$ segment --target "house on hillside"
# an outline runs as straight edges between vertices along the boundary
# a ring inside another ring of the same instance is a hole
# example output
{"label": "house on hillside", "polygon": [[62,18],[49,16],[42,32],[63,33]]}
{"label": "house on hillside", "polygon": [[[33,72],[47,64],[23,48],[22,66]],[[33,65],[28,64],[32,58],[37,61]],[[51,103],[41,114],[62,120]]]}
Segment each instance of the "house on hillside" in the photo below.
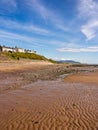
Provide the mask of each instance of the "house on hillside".
{"label": "house on hillside", "polygon": [[32,50],[26,50],[25,48],[24,52],[29,53],[36,53],[36,51]]}
{"label": "house on hillside", "polygon": [[14,48],[12,47],[0,46],[0,51],[3,52],[24,52],[24,49],[16,47]]}
{"label": "house on hillside", "polygon": [[21,52],[26,53],[24,52],[29,53],[36,53],[36,51],[32,50],[26,50],[25,48],[25,50],[21,48],[15,47],[16,48],[3,46],[0,45],[0,52]]}
{"label": "house on hillside", "polygon": [[15,48],[16,52],[24,52],[24,49],[16,47]]}
{"label": "house on hillside", "polygon": [[0,52],[2,52],[2,46],[0,46]]}
{"label": "house on hillside", "polygon": [[0,47],[1,49],[0,50],[3,52],[16,52],[16,50],[14,48],[3,46]]}

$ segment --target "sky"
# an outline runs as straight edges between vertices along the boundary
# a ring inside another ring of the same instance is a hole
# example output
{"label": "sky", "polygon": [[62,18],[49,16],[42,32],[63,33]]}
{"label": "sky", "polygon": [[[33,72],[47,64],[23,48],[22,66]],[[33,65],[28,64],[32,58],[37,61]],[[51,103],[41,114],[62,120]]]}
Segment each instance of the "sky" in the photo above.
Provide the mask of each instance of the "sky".
{"label": "sky", "polygon": [[0,0],[0,45],[4,45],[12,47],[16,46],[21,48],[35,50],[39,54],[46,56],[47,58],[51,58],[55,60],[73,60],[78,61],[83,63],[87,63],[98,64],[98,0]]}

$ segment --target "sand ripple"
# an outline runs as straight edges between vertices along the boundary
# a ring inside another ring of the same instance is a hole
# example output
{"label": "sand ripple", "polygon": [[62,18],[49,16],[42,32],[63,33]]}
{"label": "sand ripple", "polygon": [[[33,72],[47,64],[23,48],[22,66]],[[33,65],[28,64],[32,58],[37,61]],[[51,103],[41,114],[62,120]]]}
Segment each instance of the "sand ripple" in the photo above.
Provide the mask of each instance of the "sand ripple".
{"label": "sand ripple", "polygon": [[60,81],[40,81],[30,85],[29,87],[21,88],[20,90],[16,90],[9,92],[6,94],[1,94],[0,97],[0,105],[1,103],[0,112],[0,130],[97,130],[98,128],[98,87],[95,85],[86,85],[79,83],[64,83]]}

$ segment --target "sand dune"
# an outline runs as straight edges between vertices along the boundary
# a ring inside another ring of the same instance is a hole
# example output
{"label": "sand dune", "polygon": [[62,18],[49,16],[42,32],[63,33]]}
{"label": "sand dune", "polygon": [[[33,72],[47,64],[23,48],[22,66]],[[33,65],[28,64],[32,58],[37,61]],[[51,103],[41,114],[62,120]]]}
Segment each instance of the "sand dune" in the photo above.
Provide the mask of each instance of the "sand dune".
{"label": "sand dune", "polygon": [[[98,86],[96,76],[98,76],[98,72],[94,72],[92,73],[85,73],[69,76],[64,79],[57,79],[49,81],[49,80],[44,81],[40,80],[36,82],[29,82],[24,79],[25,84],[23,81],[19,84],[20,80],[22,79],[18,79],[15,85],[19,85],[21,86],[16,88],[8,91],[1,91],[0,98],[0,130],[97,130],[98,128]],[[11,85],[18,77],[20,73],[13,75],[15,73],[8,73],[7,76],[9,75],[13,77],[13,82],[9,81],[8,85]],[[91,81],[96,81],[91,84],[88,83],[89,79]],[[9,79],[5,79],[5,80],[1,78],[0,81],[5,81]],[[43,77],[47,76],[43,74]],[[73,83],[73,79],[75,79],[74,81]]]}

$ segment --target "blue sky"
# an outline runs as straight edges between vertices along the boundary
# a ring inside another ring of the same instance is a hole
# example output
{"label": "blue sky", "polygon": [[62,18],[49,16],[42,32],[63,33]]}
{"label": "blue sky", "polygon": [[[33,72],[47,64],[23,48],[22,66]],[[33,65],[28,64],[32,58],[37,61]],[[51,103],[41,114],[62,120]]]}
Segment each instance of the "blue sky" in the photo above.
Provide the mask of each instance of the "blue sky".
{"label": "blue sky", "polygon": [[12,47],[16,46],[28,49],[35,50],[40,54],[45,56],[48,58],[59,60],[63,59],[64,60],[74,60],[79,61],[85,63],[97,63],[98,65],[98,1],[96,0],[0,0],[0,44],[3,45],[12,46]]}

